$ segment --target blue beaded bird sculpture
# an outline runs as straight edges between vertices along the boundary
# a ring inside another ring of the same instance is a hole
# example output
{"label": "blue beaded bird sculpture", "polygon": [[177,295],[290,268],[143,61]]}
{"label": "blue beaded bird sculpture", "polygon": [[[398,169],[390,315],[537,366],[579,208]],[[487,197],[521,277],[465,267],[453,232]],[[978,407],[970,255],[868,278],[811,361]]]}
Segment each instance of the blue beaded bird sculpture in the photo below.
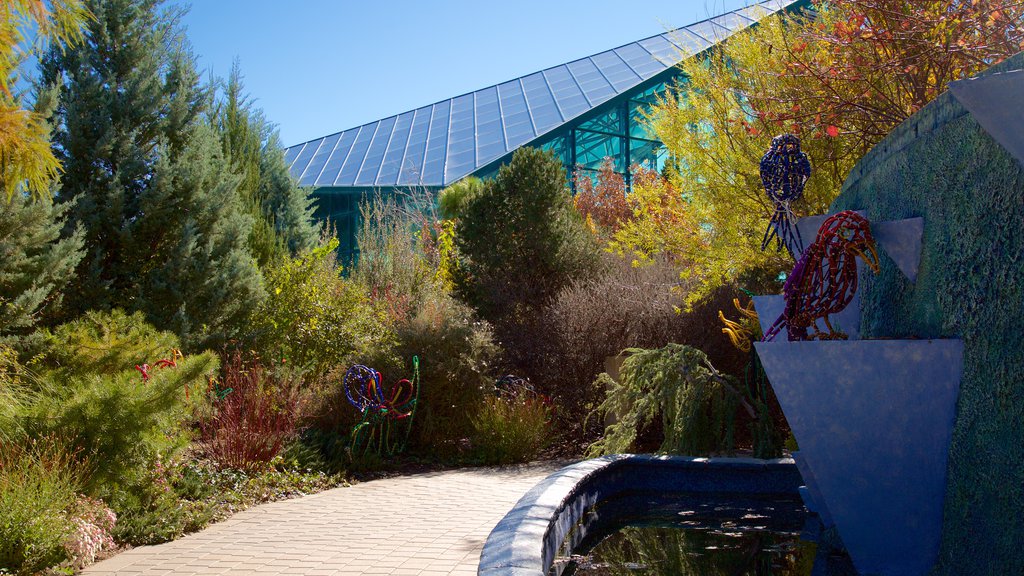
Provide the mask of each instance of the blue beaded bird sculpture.
{"label": "blue beaded bird sculpture", "polygon": [[[861,258],[874,273],[879,271],[878,257],[868,220],[856,212],[847,210],[831,216],[822,223],[814,241],[795,265],[785,283],[783,289],[786,305],[783,312],[766,333],[762,341],[772,341],[785,327],[789,341],[823,339],[846,339],[848,335],[833,329],[828,316],[843,311],[852,300],[858,286],[856,259]],[[816,323],[821,318],[828,329],[828,333],[819,330]],[[808,329],[815,331],[809,335]]]}
{"label": "blue beaded bird sculpture", "polygon": [[777,242],[777,249],[785,248],[796,259],[803,250],[803,242],[795,225],[795,217],[791,209],[791,203],[802,196],[805,184],[811,173],[811,166],[807,155],[800,150],[800,139],[791,133],[774,137],[768,150],[762,158],[760,164],[760,176],[767,195],[774,205],[774,212],[762,241],[761,249],[765,250],[774,238]]}

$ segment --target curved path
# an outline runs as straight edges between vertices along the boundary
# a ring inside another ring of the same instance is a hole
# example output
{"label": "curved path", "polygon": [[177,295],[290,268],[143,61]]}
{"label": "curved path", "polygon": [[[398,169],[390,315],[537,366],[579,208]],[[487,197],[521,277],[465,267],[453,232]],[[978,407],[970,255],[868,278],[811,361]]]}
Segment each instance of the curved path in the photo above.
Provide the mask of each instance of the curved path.
{"label": "curved path", "polygon": [[514,467],[461,469],[375,480],[299,498],[262,505],[240,513],[201,532],[165,544],[135,548],[87,568],[82,574],[93,575],[178,574],[201,575],[226,574],[298,574],[317,576],[370,574],[417,575],[475,575],[481,549],[492,528],[526,491],[565,463],[538,463]]}

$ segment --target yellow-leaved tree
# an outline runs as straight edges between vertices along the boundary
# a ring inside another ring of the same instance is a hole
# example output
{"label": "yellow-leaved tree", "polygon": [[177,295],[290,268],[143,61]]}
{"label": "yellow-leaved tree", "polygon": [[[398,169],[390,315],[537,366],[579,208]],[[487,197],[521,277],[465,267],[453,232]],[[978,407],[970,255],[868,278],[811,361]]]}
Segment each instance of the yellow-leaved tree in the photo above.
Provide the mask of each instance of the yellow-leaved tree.
{"label": "yellow-leaved tree", "polygon": [[24,108],[16,87],[20,65],[27,59],[34,49],[47,42],[75,42],[81,40],[81,26],[88,14],[81,0],[3,0],[0,4],[0,180],[7,199],[23,187],[38,196],[48,193],[50,185],[60,173],[60,164],[51,151],[48,125],[41,115]]}
{"label": "yellow-leaved tree", "polygon": [[[670,248],[697,283],[687,300],[691,304],[722,284],[754,271],[763,279],[789,270],[793,263],[786,252],[761,249],[761,241],[774,208],[765,194],[759,175],[759,162],[774,136],[785,133],[797,134],[813,168],[802,198],[791,206],[797,217],[825,213],[858,159],[895,127],[958,79],[973,75],[1021,49],[1024,38],[1024,4],[1018,0],[975,0],[971,2],[906,2],[902,0],[851,0],[844,2],[815,2],[811,11],[776,15],[733,37],[704,56],[684,60],[680,65],[686,80],[675,85],[648,115],[653,129],[668,148],[677,172],[670,177],[700,228],[697,234],[682,233]],[[620,250],[643,246],[645,229],[639,226],[616,237]]]}
{"label": "yellow-leaved tree", "polygon": [[[686,60],[681,65],[686,80],[676,84],[649,114],[649,122],[668,149],[678,170],[668,172],[666,184],[676,190],[676,200],[645,206],[641,200],[638,210],[656,213],[667,211],[686,214],[672,217],[687,224],[680,231],[661,234],[674,240],[664,246],[685,267],[683,274],[693,281],[686,303],[691,304],[727,282],[755,269],[776,275],[792,267],[792,259],[773,245],[762,252],[760,244],[774,209],[762,186],[758,165],[773,137],[784,132],[797,134],[814,168],[801,199],[792,206],[798,216],[823,213],[838,192],[841,182],[858,157],[849,148],[848,139],[836,134],[821,117],[781,123],[774,121],[776,101],[754,102],[749,95],[789,93],[796,78],[786,74],[787,62],[778,46],[794,42],[804,21],[799,17],[770,17],[755,28],[735,36],[705,57]],[[625,230],[617,236],[618,246],[642,253],[644,244],[649,244],[650,228],[638,224],[635,230]],[[828,58],[827,44],[808,44],[804,51]]]}

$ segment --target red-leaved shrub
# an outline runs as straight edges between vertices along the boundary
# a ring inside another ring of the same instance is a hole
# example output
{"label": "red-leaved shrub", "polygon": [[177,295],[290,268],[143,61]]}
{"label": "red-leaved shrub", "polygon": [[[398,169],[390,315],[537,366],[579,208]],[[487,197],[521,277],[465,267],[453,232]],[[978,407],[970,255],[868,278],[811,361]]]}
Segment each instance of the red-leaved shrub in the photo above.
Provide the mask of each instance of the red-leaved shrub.
{"label": "red-leaved shrub", "polygon": [[200,421],[199,427],[202,449],[207,456],[223,467],[239,469],[252,469],[268,463],[279,454],[287,441],[294,437],[301,406],[300,379],[269,369],[257,359],[246,362],[241,352],[233,352],[225,360],[220,381],[211,381],[209,389],[213,406],[212,415]]}

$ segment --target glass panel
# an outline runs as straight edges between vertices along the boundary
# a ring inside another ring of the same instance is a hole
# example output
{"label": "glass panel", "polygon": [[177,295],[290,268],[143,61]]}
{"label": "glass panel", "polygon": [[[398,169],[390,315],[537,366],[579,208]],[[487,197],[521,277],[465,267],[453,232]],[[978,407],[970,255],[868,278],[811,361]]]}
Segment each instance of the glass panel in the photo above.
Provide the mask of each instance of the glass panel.
{"label": "glass panel", "polygon": [[294,146],[287,148],[284,155],[286,164],[290,167],[294,160],[298,155],[301,151],[305,144],[299,144]]}
{"label": "glass panel", "polygon": [[537,135],[541,134],[562,122],[563,118],[560,112],[543,73],[536,73],[521,79],[531,118]]}
{"label": "glass panel", "polygon": [[624,134],[624,130],[620,111],[616,108],[611,110],[605,114],[599,116],[580,125],[579,128],[589,130],[617,134]]}
{"label": "glass panel", "polygon": [[717,43],[725,39],[730,35],[729,31],[715,24],[708,19],[702,22],[687,26],[685,29],[713,43]]}
{"label": "glass panel", "polygon": [[358,200],[361,193],[331,191],[326,193],[320,192],[314,193],[313,197],[315,202],[314,217],[318,220],[324,220],[329,219],[335,230],[339,243],[337,254],[339,259],[343,264],[349,262],[349,258],[357,248],[356,237],[358,218]]}
{"label": "glass panel", "polygon": [[350,152],[346,159],[337,179],[334,184],[336,186],[352,186],[353,184],[374,133],[380,122],[377,122],[360,127]]}
{"label": "glass panel", "polygon": [[665,83],[659,83],[637,94],[630,95],[631,100],[650,103],[656,103],[659,97],[664,95],[665,89]]}
{"label": "glass panel", "polygon": [[475,155],[475,130],[473,100],[473,94],[467,94],[452,100],[452,113],[449,134],[447,158],[444,168],[444,182],[449,182],[467,173],[474,167]]}
{"label": "glass panel", "polygon": [[501,107],[501,112],[506,140],[509,149],[515,148],[526,142],[535,136],[521,85],[517,80],[499,85],[498,91]]}
{"label": "glass panel", "polygon": [[681,28],[663,35],[669,41],[681,48],[686,55],[692,55],[700,52],[711,45],[712,41],[696,34],[691,31],[687,28]]}
{"label": "glass panel", "polygon": [[379,126],[372,140],[355,181],[356,185],[373,185],[377,175],[380,170],[385,150],[390,140],[396,121],[396,117],[391,117],[380,121]]}
{"label": "glass panel", "polygon": [[332,186],[337,178],[342,165],[349,153],[359,129],[352,129],[341,133],[339,142],[334,147],[320,175],[316,180],[315,185],[320,186]]}
{"label": "glass panel", "polygon": [[615,90],[604,77],[591,59],[572,61],[567,65],[592,106],[605,101],[615,95]]}
{"label": "glass panel", "polygon": [[649,169],[660,171],[667,157],[667,151],[661,142],[632,139],[630,141],[630,160],[631,164],[637,164]]}
{"label": "glass panel", "polygon": [[793,0],[766,0],[760,3],[760,4],[766,8],[774,12],[780,10],[784,9],[789,4],[793,3]]}
{"label": "glass panel", "polygon": [[566,138],[563,136],[558,136],[545,143],[540,145],[540,149],[548,151],[553,151],[560,160],[562,161],[563,165],[568,165],[570,161],[566,144]]}
{"label": "glass panel", "polygon": [[414,112],[407,112],[398,117],[397,121],[378,174],[375,180],[374,185],[395,185],[408,139],[413,118]]}
{"label": "glass panel", "polygon": [[340,133],[325,137],[309,164],[306,168],[300,179],[300,186],[309,186],[315,184],[327,160],[334,149],[341,135]]}
{"label": "glass panel", "polygon": [[634,86],[641,81],[640,76],[635,73],[614,51],[609,51],[592,56],[591,59],[612,86],[617,93],[628,89]]}
{"label": "glass panel", "polygon": [[736,12],[752,20],[756,21],[770,14],[772,11],[764,7],[765,6],[755,4],[741,9]]}
{"label": "glass panel", "polygon": [[443,177],[444,163],[448,138],[449,119],[451,104],[450,100],[433,105],[433,116],[430,123],[430,131],[427,143],[427,150],[420,184],[427,185],[443,185]]}
{"label": "glass panel", "polygon": [[614,52],[625,61],[640,78],[647,79],[664,70],[667,66],[656,59],[647,51],[639,45],[634,43],[615,49]]}
{"label": "glass panel", "polygon": [[416,109],[408,142],[398,178],[398,184],[403,185],[419,183],[423,165],[423,159],[427,141],[427,137],[432,107]]}
{"label": "glass panel", "polygon": [[711,19],[711,21],[734,33],[748,26],[753,23],[753,21],[737,13],[727,13]]}
{"label": "glass panel", "polygon": [[572,118],[588,109],[590,105],[566,66],[560,66],[543,72],[551,91],[555,97],[565,120]]}
{"label": "glass panel", "polygon": [[664,35],[660,35],[637,42],[641,47],[649,52],[658,61],[667,66],[676,65],[682,58],[680,48],[668,40]]}
{"label": "glass panel", "polygon": [[307,165],[309,164],[314,154],[318,149],[323,140],[324,139],[320,139],[307,143],[298,155],[293,164],[290,171],[293,176],[297,179],[301,178]]}
{"label": "glass panel", "polygon": [[474,168],[505,153],[506,149],[500,109],[498,103],[498,93],[496,87],[491,87],[475,93],[476,143],[476,152]]}
{"label": "glass panel", "polygon": [[599,169],[605,157],[610,157],[613,161],[614,170],[624,172],[623,137],[609,136],[601,134],[577,129],[575,133],[576,143],[576,165],[584,168]]}
{"label": "glass panel", "polygon": [[650,106],[644,103],[630,101],[629,135],[633,137],[638,137],[648,139],[656,139],[654,132],[648,127],[647,122],[643,115],[644,111],[649,110]]}

